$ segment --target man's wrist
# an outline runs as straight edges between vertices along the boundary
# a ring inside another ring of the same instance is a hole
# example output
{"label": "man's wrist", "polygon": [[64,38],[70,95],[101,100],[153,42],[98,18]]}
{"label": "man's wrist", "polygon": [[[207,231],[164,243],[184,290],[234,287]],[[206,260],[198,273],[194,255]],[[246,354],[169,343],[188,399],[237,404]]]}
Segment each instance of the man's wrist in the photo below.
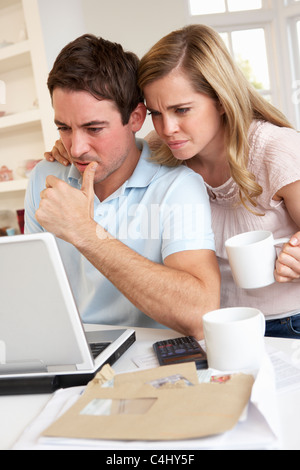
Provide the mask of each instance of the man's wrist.
{"label": "man's wrist", "polygon": [[109,234],[102,226],[98,224],[93,220],[91,218],[91,221],[81,226],[80,229],[73,233],[72,237],[68,241],[74,245],[79,251],[83,251],[90,250],[92,246],[100,240],[114,239],[114,237]]}
{"label": "man's wrist", "polygon": [[92,218],[89,222],[84,222],[73,231],[67,235],[66,240],[67,241],[75,246],[79,250],[84,248],[91,243],[92,239],[95,238],[97,224]]}

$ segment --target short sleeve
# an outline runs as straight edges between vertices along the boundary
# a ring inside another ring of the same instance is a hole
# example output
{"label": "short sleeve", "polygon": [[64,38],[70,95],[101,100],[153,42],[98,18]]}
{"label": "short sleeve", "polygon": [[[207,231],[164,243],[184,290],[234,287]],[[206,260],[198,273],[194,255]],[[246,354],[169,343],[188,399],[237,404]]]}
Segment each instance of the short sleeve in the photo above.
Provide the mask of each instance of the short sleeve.
{"label": "short sleeve", "polygon": [[253,145],[251,149],[252,157],[252,163],[249,169],[256,175],[257,181],[263,188],[263,194],[259,197],[260,201],[263,205],[272,203],[272,199],[277,192],[283,187],[296,181],[300,180],[300,134],[296,131],[292,129],[278,127],[268,123],[264,123],[260,128]]}
{"label": "short sleeve", "polygon": [[39,206],[40,197],[39,196],[39,186],[35,183],[36,179],[36,174],[39,172],[36,166],[31,173],[25,197],[25,228],[24,230],[25,234],[36,233],[44,231],[40,224],[37,221],[35,217],[35,213]]}

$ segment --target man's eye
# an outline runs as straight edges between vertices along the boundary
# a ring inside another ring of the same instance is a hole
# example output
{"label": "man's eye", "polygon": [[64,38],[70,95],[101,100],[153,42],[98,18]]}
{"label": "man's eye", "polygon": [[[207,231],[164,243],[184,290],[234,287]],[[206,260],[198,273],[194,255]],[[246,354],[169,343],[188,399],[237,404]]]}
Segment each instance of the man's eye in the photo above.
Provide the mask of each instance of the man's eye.
{"label": "man's eye", "polygon": [[104,129],[102,128],[88,128],[88,131],[91,133],[96,134],[102,131]]}

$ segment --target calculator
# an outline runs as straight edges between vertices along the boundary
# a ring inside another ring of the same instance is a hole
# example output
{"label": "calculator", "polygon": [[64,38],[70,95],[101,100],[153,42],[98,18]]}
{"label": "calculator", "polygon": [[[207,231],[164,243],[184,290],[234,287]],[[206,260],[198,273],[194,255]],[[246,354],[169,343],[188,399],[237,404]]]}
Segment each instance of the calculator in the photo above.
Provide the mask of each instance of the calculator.
{"label": "calculator", "polygon": [[160,365],[170,365],[178,363],[189,362],[195,362],[197,369],[205,369],[208,367],[207,363],[207,359],[206,352],[202,348],[194,337],[190,336],[181,337],[167,340],[159,341],[153,344],[153,347],[157,357]]}

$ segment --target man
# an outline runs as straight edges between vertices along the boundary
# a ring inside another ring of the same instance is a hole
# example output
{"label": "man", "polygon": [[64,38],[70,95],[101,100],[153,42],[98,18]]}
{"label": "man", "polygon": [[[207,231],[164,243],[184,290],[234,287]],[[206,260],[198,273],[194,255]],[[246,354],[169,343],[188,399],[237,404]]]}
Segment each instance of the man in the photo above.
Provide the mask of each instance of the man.
{"label": "man", "polygon": [[72,167],[65,167],[57,163],[41,162],[33,171],[26,197],[26,233],[46,230],[55,234],[83,322],[155,327],[167,326],[183,334],[202,338],[202,314],[219,306],[220,279],[210,222],[210,211],[206,191],[201,177],[185,167],[167,168],[150,162],[150,152],[146,142],[135,140],[135,134],[142,127],[146,113],[143,99],[136,83],[138,60],[135,55],[124,51],[121,46],[91,35],[84,35],[65,47],[58,56],[48,79],[48,84],[60,137],[72,163]]}

